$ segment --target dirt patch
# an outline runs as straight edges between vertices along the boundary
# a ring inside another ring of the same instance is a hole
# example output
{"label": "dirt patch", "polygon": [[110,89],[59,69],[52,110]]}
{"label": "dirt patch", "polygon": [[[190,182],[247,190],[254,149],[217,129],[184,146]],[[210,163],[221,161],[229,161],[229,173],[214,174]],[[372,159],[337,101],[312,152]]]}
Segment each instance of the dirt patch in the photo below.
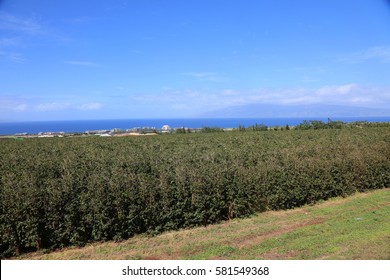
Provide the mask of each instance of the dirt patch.
{"label": "dirt patch", "polygon": [[154,256],[147,256],[142,259],[146,260],[161,260],[161,258]]}
{"label": "dirt patch", "polygon": [[274,251],[266,252],[257,257],[260,259],[273,260],[281,260],[294,259],[298,257],[298,256],[302,254],[302,252],[293,250],[283,253],[276,252]]}
{"label": "dirt patch", "polygon": [[283,210],[271,211],[264,212],[264,215],[272,215],[272,217],[287,217],[296,214],[308,214],[306,207],[302,207],[304,208],[299,208]]}
{"label": "dirt patch", "polygon": [[273,238],[280,235],[291,232],[299,228],[305,227],[308,226],[320,224],[324,223],[325,219],[323,218],[316,218],[318,219],[314,219],[307,221],[301,222],[293,224],[289,224],[288,226],[283,226],[279,228],[276,230],[263,234],[259,235],[254,235],[254,234],[246,236],[243,236],[234,240],[233,242],[237,247],[241,249],[254,246],[268,239]]}

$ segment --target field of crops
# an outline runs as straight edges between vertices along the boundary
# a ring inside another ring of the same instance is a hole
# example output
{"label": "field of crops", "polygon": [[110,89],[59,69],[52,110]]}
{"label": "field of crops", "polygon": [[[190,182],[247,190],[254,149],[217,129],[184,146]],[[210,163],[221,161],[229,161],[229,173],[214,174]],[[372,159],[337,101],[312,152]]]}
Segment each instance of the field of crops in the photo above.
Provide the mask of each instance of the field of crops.
{"label": "field of crops", "polygon": [[145,137],[117,137],[107,138],[88,137],[12,140],[14,139],[0,139],[0,254],[2,258],[24,252],[85,244],[92,241],[121,240],[142,232],[157,233],[167,230],[210,224],[223,220],[250,215],[255,212],[270,209],[287,209],[336,196],[345,196],[358,191],[381,188],[390,185],[390,127],[381,128],[308,130],[260,131],[180,134]]}

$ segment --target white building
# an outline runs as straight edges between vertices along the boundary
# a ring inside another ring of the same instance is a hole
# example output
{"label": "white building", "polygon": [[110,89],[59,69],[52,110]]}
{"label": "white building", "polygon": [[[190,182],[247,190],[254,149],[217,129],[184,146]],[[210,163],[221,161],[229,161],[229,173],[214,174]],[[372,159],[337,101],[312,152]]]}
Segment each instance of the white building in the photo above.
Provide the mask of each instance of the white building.
{"label": "white building", "polygon": [[171,132],[171,129],[169,125],[163,125],[161,129],[162,134],[163,133],[167,133]]}

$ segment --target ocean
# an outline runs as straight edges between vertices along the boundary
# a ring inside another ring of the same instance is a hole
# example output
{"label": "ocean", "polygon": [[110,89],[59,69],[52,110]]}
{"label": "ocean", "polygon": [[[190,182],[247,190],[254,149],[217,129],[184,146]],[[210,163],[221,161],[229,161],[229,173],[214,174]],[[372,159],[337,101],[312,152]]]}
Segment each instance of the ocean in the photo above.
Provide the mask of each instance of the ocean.
{"label": "ocean", "polygon": [[[236,128],[239,126],[248,126],[258,124],[264,124],[268,126],[284,126],[286,125],[293,126],[298,124],[305,120],[319,120],[327,122],[328,118],[316,118],[311,118],[204,118],[160,119],[135,119],[103,120],[87,120],[55,121],[40,121],[18,122],[0,122],[0,135],[11,135],[21,133],[36,134],[42,132],[63,132],[67,133],[78,132],[84,132],[90,130],[109,130],[114,128],[125,129],[140,127],[152,127],[159,129],[164,125],[168,125],[172,128],[184,127],[191,128],[213,127],[228,128]],[[332,118],[333,121],[342,121],[347,122],[358,121],[381,122],[390,122],[390,116],[388,117],[354,117]]]}

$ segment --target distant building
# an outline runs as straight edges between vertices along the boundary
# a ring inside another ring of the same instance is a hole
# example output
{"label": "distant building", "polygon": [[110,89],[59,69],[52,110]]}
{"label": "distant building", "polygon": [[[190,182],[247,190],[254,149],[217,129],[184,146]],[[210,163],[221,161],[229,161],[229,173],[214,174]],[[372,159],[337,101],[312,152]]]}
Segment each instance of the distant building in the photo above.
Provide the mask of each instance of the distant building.
{"label": "distant building", "polygon": [[163,133],[167,133],[171,132],[171,129],[169,125],[163,125],[161,129],[162,134]]}
{"label": "distant building", "polygon": [[127,129],[126,132],[133,133],[138,133],[143,134],[150,133],[154,133],[156,132],[156,128],[154,127],[133,127],[135,128]]}
{"label": "distant building", "polygon": [[108,130],[89,130],[84,132],[87,134],[96,134],[94,135],[99,134],[103,134],[111,132]]}
{"label": "distant building", "polygon": [[63,137],[65,134],[65,132],[39,132],[38,135],[38,137]]}
{"label": "distant building", "polygon": [[132,128],[126,129],[126,132],[131,133],[138,133],[142,130],[141,129],[140,127],[136,127]]}
{"label": "distant building", "polygon": [[110,134],[121,133],[121,129],[117,128],[114,128],[110,130]]}

